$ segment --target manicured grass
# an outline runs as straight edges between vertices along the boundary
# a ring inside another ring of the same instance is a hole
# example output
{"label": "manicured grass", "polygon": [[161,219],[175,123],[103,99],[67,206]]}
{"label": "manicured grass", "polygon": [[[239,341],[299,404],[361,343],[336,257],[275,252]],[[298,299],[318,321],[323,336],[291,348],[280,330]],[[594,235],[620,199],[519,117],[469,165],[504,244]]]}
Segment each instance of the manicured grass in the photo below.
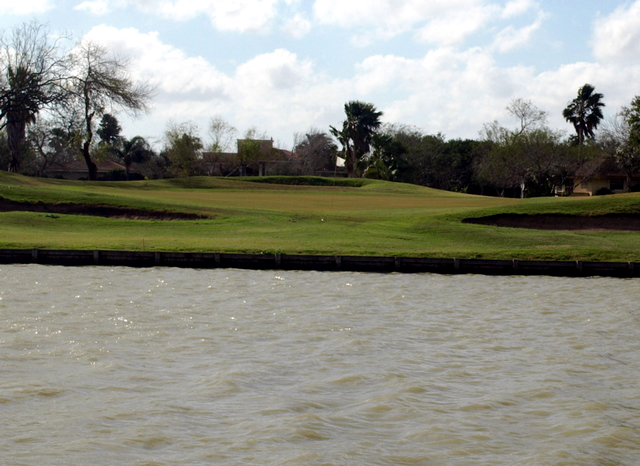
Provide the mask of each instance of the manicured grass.
{"label": "manicured grass", "polygon": [[297,178],[280,177],[228,179],[202,177],[155,181],[97,183],[27,178],[0,171],[0,196],[17,201],[111,205],[142,209],[205,214],[207,219],[188,221],[136,220],[28,212],[0,212],[0,248],[120,249],[133,250],[244,252],[282,252],[292,254],[337,254],[477,258],[640,261],[639,233],[603,231],[559,231],[507,228],[462,223],[461,219],[505,213],[595,215],[610,213],[640,213],[640,195],[630,194],[589,198],[546,198],[523,200],[483,197],[440,191],[418,186],[365,180],[337,180],[311,177]]}

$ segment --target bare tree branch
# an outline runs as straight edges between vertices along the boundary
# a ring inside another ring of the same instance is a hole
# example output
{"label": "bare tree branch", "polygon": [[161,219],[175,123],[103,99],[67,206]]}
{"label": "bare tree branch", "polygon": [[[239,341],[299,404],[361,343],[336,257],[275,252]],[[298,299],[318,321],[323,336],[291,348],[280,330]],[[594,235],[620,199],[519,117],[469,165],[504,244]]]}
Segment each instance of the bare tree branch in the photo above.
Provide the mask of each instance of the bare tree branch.
{"label": "bare tree branch", "polygon": [[147,111],[148,103],[152,96],[154,90],[146,83],[136,83],[130,77],[128,60],[113,54],[107,48],[92,42],[83,42],[78,45],[72,56],[74,72],[70,79],[72,83],[71,90],[75,100],[83,110],[84,128],[85,133],[82,152],[89,171],[89,180],[95,180],[97,176],[97,167],[91,157],[91,149],[96,121],[106,113],[114,113],[118,110],[123,110],[134,115]]}

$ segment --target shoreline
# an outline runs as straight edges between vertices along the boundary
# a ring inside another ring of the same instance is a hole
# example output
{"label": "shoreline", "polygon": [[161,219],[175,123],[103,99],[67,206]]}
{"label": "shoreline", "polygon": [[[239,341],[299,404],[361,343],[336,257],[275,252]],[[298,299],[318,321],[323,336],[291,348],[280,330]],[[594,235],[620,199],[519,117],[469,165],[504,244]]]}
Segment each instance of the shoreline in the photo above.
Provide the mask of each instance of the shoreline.
{"label": "shoreline", "polygon": [[219,268],[232,268],[256,270],[284,270],[385,273],[428,273],[451,274],[515,275],[539,275],[577,277],[588,277],[593,276],[623,278],[640,277],[640,263],[628,262],[505,260],[368,256],[261,254],[124,251],[104,250],[56,250],[36,249],[0,249],[0,264],[31,264],[73,266],[171,267],[208,269]]}

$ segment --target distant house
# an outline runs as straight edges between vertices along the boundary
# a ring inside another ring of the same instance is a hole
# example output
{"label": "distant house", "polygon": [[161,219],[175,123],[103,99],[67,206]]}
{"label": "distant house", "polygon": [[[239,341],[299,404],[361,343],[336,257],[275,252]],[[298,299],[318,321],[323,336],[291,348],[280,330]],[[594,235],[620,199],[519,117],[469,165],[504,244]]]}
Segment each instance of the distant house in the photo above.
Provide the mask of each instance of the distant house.
{"label": "distant house", "polygon": [[630,177],[620,169],[615,161],[611,156],[584,166],[572,177],[567,178],[565,185],[555,189],[558,195],[585,195],[592,196],[601,193],[622,193],[627,192],[633,188],[640,185],[640,174],[635,174]]}
{"label": "distant house", "polygon": [[640,184],[640,176],[631,177],[631,184],[629,187],[629,181],[624,173],[610,173],[603,175],[596,175],[588,178],[578,179],[574,185],[572,194],[577,195],[587,195],[591,196],[600,192],[610,191],[612,193],[619,193],[628,192],[630,187]]}
{"label": "distant house", "polygon": [[245,175],[256,176],[264,176],[283,173],[290,174],[301,174],[303,165],[295,153],[287,150],[275,148],[273,140],[237,139],[237,153],[226,153],[206,152],[202,153],[203,165],[207,174],[213,176],[241,176]]}
{"label": "distant house", "polygon": [[[46,170],[46,176],[53,178],[57,178],[73,180],[79,180],[88,179],[88,169],[86,163],[80,160],[74,161],[59,165],[50,165]],[[121,171],[124,175],[125,169],[124,165],[108,160],[105,160],[96,162],[97,168],[97,179],[113,179],[113,173]]]}
{"label": "distant house", "polygon": [[217,152],[204,151],[202,155],[201,165],[204,175],[211,176],[229,176],[237,166],[237,153]]}

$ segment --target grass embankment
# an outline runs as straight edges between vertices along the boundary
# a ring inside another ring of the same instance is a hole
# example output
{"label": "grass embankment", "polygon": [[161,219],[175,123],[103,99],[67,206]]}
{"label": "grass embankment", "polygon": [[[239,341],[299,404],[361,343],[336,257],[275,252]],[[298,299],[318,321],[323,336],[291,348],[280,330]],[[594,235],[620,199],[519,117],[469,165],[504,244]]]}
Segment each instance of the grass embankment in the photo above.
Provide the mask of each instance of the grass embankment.
{"label": "grass embankment", "polygon": [[308,178],[221,179],[204,177],[155,181],[99,183],[27,178],[0,171],[0,196],[15,201],[119,206],[128,208],[201,214],[206,217],[198,220],[142,220],[20,211],[0,212],[0,248],[100,249],[197,251],[306,254],[381,255],[505,259],[592,260],[640,261],[639,232],[613,231],[557,231],[498,227],[463,223],[461,219],[508,213],[534,214],[601,215],[615,213],[640,213],[640,193],[589,198],[545,198],[522,200],[474,196],[435,190],[419,186],[364,180]]}

